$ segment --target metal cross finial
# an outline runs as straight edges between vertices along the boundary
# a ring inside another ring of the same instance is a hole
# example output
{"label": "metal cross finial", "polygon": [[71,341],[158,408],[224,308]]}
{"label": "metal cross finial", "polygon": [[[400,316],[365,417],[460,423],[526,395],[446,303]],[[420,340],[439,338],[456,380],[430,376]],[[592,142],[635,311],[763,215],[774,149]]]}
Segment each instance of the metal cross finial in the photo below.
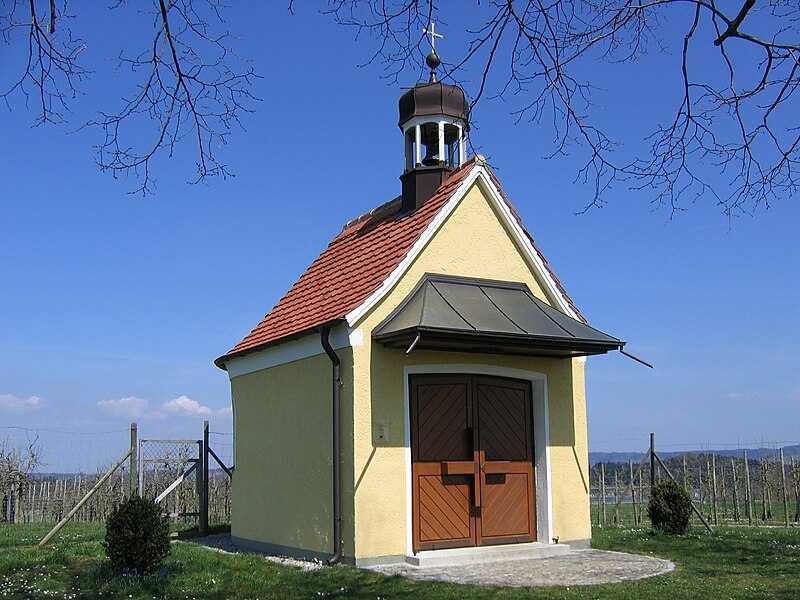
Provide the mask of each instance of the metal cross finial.
{"label": "metal cross finial", "polygon": [[435,38],[443,38],[443,35],[435,32],[435,22],[431,22],[430,29],[424,29],[424,34],[428,34],[431,36],[431,40],[432,52],[436,55],[435,46]]}

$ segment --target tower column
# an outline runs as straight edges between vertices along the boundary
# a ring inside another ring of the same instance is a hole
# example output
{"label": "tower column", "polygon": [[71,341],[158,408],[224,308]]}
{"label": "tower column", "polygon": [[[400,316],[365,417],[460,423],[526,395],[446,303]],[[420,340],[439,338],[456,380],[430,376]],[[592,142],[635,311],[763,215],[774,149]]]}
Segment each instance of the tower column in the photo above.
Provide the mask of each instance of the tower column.
{"label": "tower column", "polygon": [[439,120],[438,125],[438,156],[440,162],[446,162],[445,145],[444,122]]}
{"label": "tower column", "polygon": [[422,146],[421,133],[421,127],[418,123],[414,128],[415,134],[415,147],[414,160],[413,158],[415,168],[421,165]]}

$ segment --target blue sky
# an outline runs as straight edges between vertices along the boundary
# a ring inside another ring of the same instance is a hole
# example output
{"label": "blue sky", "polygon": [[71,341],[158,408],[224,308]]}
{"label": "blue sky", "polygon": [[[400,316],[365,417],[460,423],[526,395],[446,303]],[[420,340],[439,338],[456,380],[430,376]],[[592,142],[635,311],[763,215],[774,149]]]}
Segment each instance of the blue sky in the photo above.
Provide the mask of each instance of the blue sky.
{"label": "blue sky", "polygon": [[[396,124],[400,86],[381,80],[381,65],[361,66],[373,46],[306,7],[290,16],[281,3],[257,3],[232,13],[228,24],[242,39],[240,50],[264,78],[256,81],[254,111],[219,153],[236,177],[192,186],[193,158],[186,148],[157,162],[155,196],[128,194],[137,182],[103,175],[93,162],[92,146],[100,141],[100,132],[86,129],[68,135],[69,127],[33,127],[19,98],[11,111],[1,110],[0,175],[0,440],[21,443],[38,434],[45,464],[54,469],[90,468],[125,450],[127,424],[137,420],[143,437],[196,437],[205,418],[216,432],[230,432],[229,381],[211,362],[241,339],[274,304],[347,221],[399,194],[403,139]],[[668,211],[653,211],[648,193],[615,187],[606,206],[577,216],[591,198],[591,189],[576,180],[578,155],[546,160],[553,133],[543,124],[514,122],[508,102],[483,100],[474,113],[473,142],[489,159],[507,193],[573,299],[594,326],[628,341],[627,350],[656,365],[652,371],[618,354],[589,358],[587,385],[591,450],[644,450],[651,430],[665,449],[800,441],[796,416],[800,407],[800,336],[797,226],[800,210],[795,199],[776,198],[769,209],[729,221],[709,198],[700,198],[670,220]],[[634,150],[674,99],[675,56],[653,55],[645,65],[596,67],[605,82],[598,117]],[[136,29],[117,13],[101,11],[79,13],[74,26],[91,42],[85,53],[94,75],[74,109],[73,123],[83,123],[99,106],[118,106],[120,93],[132,81],[106,60],[119,45],[133,43]],[[441,22],[440,54],[464,46],[464,22]],[[4,48],[0,64],[3,84],[20,57]],[[475,74],[464,74],[467,94],[474,94]],[[401,83],[413,86],[418,73],[407,72]]]}

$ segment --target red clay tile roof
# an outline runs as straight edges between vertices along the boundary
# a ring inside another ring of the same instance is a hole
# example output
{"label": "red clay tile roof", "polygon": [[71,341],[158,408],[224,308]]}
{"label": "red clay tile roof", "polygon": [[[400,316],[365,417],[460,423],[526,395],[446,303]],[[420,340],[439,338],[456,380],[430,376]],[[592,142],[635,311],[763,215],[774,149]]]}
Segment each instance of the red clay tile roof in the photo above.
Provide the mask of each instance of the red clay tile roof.
{"label": "red clay tile roof", "polygon": [[[412,213],[398,217],[400,198],[395,199],[348,223],[278,303],[246,337],[216,363],[221,366],[223,359],[260,348],[342,318],[362,303],[387,279],[476,164],[474,157],[451,174],[432,198]],[[551,275],[568,303],[580,315],[551,270]],[[549,264],[534,243],[535,248],[548,270]],[[499,184],[491,170],[487,168],[499,190]],[[519,221],[518,213],[508,204]],[[532,244],[533,239],[525,229]]]}

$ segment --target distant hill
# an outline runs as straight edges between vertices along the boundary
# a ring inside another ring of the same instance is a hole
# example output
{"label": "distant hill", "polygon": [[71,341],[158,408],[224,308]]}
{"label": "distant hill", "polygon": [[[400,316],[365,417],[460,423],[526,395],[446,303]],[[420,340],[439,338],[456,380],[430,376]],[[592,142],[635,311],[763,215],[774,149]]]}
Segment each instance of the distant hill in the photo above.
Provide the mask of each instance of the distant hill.
{"label": "distant hill", "polygon": [[[637,465],[644,457],[644,452],[589,452],[590,467],[600,463],[627,463],[632,462]],[[656,451],[661,458],[665,459],[686,454],[713,454],[718,456],[742,458],[744,449],[717,450],[698,450],[674,452],[660,451],[656,447]],[[779,449],[771,448],[747,448],[748,458],[753,459],[764,457],[774,460],[779,457]],[[800,460],[800,444],[783,447],[785,461],[790,461],[792,457]]]}

